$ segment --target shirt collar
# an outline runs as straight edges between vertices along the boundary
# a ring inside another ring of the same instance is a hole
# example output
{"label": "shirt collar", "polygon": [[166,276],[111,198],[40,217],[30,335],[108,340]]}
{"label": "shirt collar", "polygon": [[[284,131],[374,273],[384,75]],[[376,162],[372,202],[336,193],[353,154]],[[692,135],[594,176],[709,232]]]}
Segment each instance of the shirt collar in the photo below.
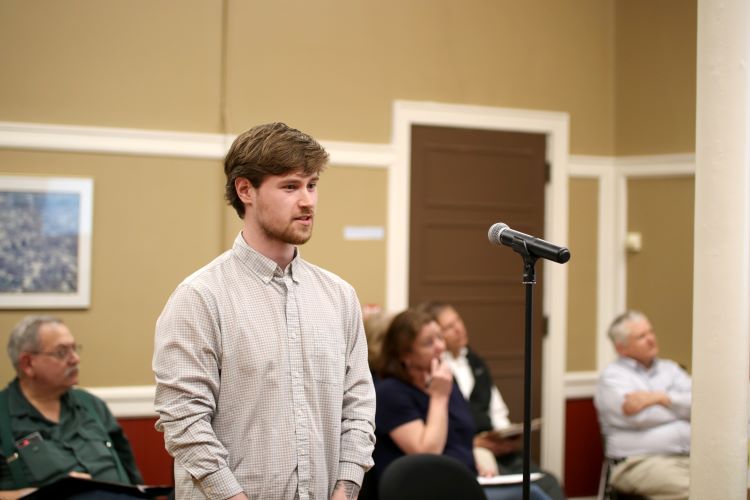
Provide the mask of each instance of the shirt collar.
{"label": "shirt collar", "polygon": [[632,358],[625,356],[620,356],[620,362],[632,370],[639,372],[647,373],[651,373],[656,369],[659,359],[655,357],[650,368],[647,368],[642,364],[638,361]]}
{"label": "shirt collar", "polygon": [[[22,417],[26,416],[38,418],[44,418],[41,414],[27,399],[21,390],[18,376],[7,386],[9,412],[12,417]],[[69,396],[70,392],[68,391],[61,396],[61,406],[65,407],[70,404],[77,404],[72,402]]]}
{"label": "shirt collar", "polygon": [[295,247],[295,256],[285,270],[280,268],[276,262],[257,251],[248,245],[240,232],[234,242],[232,252],[241,261],[252,271],[261,278],[266,285],[275,277],[281,277],[287,272],[295,283],[299,282],[300,275],[302,274],[302,267],[299,249]]}
{"label": "shirt collar", "polygon": [[458,356],[453,356],[452,352],[445,350],[445,357],[450,361],[456,362],[463,361],[467,360],[468,351],[468,347],[462,347],[459,352]]}

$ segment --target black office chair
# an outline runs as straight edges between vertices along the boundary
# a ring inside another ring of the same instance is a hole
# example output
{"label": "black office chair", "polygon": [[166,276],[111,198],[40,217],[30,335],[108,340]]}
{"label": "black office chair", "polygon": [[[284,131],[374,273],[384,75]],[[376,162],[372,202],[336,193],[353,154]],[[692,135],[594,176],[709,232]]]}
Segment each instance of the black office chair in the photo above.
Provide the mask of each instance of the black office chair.
{"label": "black office chair", "polygon": [[379,484],[379,500],[486,500],[486,496],[476,477],[464,464],[453,458],[441,455],[423,454],[416,454],[401,457],[392,462],[383,472]]}

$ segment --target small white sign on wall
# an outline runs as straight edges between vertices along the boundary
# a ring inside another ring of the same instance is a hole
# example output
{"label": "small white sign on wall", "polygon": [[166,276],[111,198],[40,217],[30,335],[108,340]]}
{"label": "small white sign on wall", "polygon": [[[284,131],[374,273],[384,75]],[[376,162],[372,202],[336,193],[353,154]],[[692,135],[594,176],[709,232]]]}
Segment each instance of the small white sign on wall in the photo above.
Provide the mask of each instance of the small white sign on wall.
{"label": "small white sign on wall", "polygon": [[383,240],[385,232],[383,226],[345,226],[343,232],[344,240],[357,240],[361,241],[368,240]]}

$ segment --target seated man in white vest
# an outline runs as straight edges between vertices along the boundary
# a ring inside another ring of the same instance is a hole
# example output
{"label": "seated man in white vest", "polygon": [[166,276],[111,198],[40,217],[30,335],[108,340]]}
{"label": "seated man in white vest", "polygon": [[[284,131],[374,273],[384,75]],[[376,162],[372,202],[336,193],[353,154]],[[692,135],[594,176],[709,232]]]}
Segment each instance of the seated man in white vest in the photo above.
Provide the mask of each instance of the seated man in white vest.
{"label": "seated man in white vest", "polygon": [[687,499],[689,495],[689,472],[691,389],[691,378],[676,362],[657,358],[659,349],[652,325],[644,314],[636,311],[629,311],[615,318],[608,332],[619,358],[603,370],[599,378],[594,401],[596,406],[605,443],[605,453],[615,464],[610,473],[610,485],[618,491],[646,496],[655,499]]}
{"label": "seated man in white vest", "polygon": [[[483,436],[484,431],[501,430],[510,426],[509,411],[498,389],[493,383],[490,371],[483,359],[468,347],[468,335],[462,319],[454,307],[449,304],[434,301],[421,304],[419,308],[431,315],[441,327],[446,345],[445,357],[451,368],[455,380],[465,399],[469,402],[477,430],[477,435],[474,440],[475,454],[480,463],[482,455],[476,451],[488,450],[494,454],[499,474],[520,474],[523,470],[523,456],[520,450],[520,439],[499,439]],[[554,500],[564,499],[565,496],[556,478],[550,474],[540,470],[536,464],[532,463],[530,468],[532,472],[540,472],[545,475],[534,482]]]}

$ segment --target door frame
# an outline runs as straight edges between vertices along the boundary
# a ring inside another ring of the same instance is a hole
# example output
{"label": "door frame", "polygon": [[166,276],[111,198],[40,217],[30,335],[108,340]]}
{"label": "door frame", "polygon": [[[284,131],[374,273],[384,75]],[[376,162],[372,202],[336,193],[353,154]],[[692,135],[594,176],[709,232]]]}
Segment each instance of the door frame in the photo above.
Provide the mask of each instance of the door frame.
{"label": "door frame", "polygon": [[[393,103],[393,162],[389,171],[388,186],[388,226],[386,278],[386,308],[390,311],[402,310],[408,306],[410,188],[411,170],[411,129],[413,125],[438,126],[537,133],[546,134],[546,154],[550,169],[550,180],[545,189],[545,207],[544,238],[559,244],[566,244],[568,237],[568,169],[569,117],[566,113],[400,100]],[[542,393],[542,414],[541,466],[559,477],[564,477],[565,394],[564,390],[567,312],[567,266],[543,261],[545,279],[542,308],[549,319],[547,336],[543,340]],[[519,287],[522,269],[519,259]]]}

